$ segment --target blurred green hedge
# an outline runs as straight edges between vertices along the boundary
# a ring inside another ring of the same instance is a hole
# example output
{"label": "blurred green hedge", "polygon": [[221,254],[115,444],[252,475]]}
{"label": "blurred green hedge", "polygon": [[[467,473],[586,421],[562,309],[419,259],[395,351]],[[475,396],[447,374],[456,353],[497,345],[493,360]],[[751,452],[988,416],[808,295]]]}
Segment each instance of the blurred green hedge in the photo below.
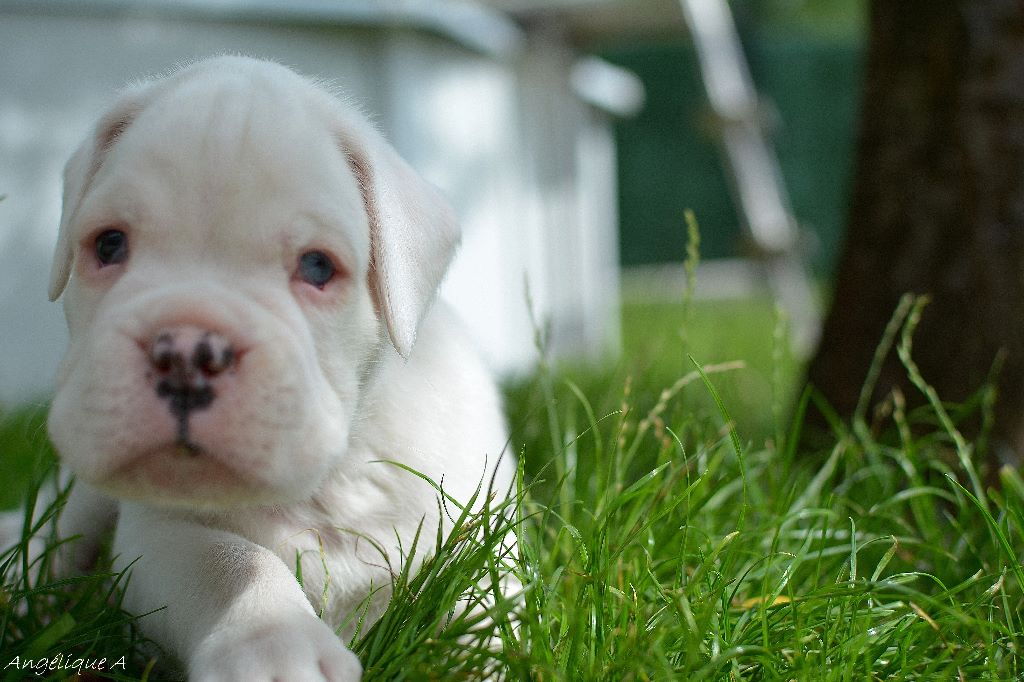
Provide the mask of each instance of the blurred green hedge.
{"label": "blurred green hedge", "polygon": [[[616,123],[616,135],[619,148],[619,183],[621,222],[620,250],[623,266],[680,260],[685,256],[684,209],[693,208],[702,227],[702,253],[706,259],[742,255],[741,233],[716,140],[716,127],[705,99],[694,46],[687,39],[673,42],[620,45],[602,50],[602,56],[637,73],[647,88],[647,106],[637,117]],[[744,36],[744,46],[756,85],[767,105],[765,111],[798,222],[810,234],[811,258],[819,272],[828,273],[840,247],[854,149],[863,47],[859,36],[831,37],[813,33],[763,31]]]}

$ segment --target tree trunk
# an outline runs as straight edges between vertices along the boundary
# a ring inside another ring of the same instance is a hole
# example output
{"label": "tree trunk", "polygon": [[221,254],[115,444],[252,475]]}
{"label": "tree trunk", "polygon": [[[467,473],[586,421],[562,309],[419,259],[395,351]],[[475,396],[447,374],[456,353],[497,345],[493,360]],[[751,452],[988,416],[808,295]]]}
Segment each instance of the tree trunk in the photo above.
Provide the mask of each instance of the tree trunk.
{"label": "tree trunk", "polygon": [[[999,383],[995,435],[1017,462],[1024,451],[1024,5],[1017,0],[872,0],[870,14],[870,33],[857,163],[845,246],[839,265],[833,303],[824,326],[821,344],[808,370],[808,378],[843,416],[852,414],[878,341],[901,296],[907,292],[930,295],[931,301],[914,338],[914,356],[924,376],[944,400],[961,401],[982,387],[1000,350],[1007,352]],[[877,401],[899,385],[910,399],[917,392],[907,387],[906,372],[891,355],[885,364],[873,399]]]}

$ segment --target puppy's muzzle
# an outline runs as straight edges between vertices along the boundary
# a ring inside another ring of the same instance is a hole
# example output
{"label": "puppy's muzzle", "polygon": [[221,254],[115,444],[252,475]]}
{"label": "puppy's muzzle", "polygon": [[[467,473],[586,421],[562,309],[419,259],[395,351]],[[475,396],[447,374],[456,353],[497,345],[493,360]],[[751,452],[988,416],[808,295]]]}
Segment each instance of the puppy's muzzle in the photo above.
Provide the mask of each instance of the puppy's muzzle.
{"label": "puppy's muzzle", "polygon": [[182,326],[158,332],[149,348],[148,356],[157,395],[162,399],[166,400],[170,411],[178,423],[178,444],[193,454],[198,454],[200,448],[189,439],[189,418],[195,411],[207,409],[216,398],[216,387],[218,377],[234,368],[237,361],[237,354],[231,343],[218,333],[190,326]]}

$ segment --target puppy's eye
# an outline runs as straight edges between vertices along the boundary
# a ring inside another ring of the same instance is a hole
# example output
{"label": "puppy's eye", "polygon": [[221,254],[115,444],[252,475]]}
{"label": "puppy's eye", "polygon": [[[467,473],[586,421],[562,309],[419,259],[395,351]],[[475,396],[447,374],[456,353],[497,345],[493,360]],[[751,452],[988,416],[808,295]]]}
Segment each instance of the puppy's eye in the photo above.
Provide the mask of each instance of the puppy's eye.
{"label": "puppy's eye", "polygon": [[313,250],[302,254],[299,259],[298,270],[298,275],[300,279],[318,288],[322,289],[335,275],[336,269],[330,258],[322,251]]}
{"label": "puppy's eye", "polygon": [[95,238],[95,253],[100,266],[122,263],[128,258],[128,241],[127,236],[122,230],[110,229],[102,232]]}

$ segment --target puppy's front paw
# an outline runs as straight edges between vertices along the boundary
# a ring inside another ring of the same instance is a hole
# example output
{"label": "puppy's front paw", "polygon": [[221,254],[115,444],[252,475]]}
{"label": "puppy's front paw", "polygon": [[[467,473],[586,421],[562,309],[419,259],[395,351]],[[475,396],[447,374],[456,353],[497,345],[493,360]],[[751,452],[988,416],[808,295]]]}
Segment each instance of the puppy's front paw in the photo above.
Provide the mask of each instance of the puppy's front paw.
{"label": "puppy's front paw", "polygon": [[314,682],[356,682],[361,679],[362,667],[357,657],[345,647],[333,631],[315,616],[303,613],[269,623],[236,625],[215,632],[202,643],[189,664],[191,682],[259,682],[263,681]]}

